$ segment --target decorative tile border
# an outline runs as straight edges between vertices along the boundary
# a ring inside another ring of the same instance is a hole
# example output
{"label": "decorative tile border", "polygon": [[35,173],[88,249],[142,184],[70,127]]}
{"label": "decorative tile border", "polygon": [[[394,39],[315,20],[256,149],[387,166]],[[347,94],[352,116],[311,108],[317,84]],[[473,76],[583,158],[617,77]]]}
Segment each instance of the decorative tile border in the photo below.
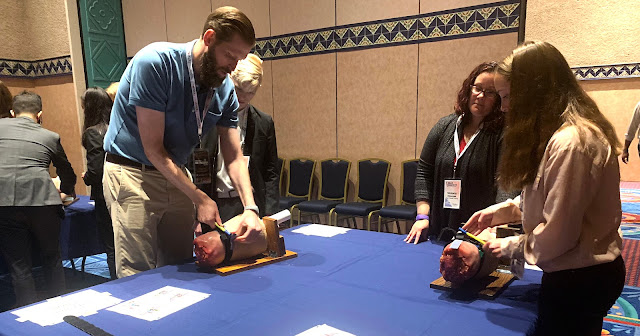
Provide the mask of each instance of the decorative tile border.
{"label": "decorative tile border", "polygon": [[259,39],[253,52],[265,60],[270,60],[345,51],[419,43],[505,33],[518,31],[519,26],[520,0],[510,0],[501,2],[405,17],[367,22],[314,30]]}
{"label": "decorative tile border", "polygon": [[629,78],[640,77],[640,63],[627,63],[625,64],[604,65],[583,67],[576,67],[572,68],[578,80],[587,80],[610,79]]}
{"label": "decorative tile border", "polygon": [[0,59],[0,77],[33,78],[31,79],[46,77],[72,74],[71,57],[67,55],[65,56],[33,61],[28,61],[4,59]]}

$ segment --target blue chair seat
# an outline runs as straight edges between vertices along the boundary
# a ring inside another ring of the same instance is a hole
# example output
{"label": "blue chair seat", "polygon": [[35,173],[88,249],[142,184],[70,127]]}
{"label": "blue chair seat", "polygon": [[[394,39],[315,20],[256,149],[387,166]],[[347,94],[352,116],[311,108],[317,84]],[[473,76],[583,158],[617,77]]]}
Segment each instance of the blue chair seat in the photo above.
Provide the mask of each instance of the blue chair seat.
{"label": "blue chair seat", "polygon": [[306,197],[295,197],[289,196],[287,197],[280,197],[279,200],[279,206],[281,210],[288,209],[290,209],[293,205],[298,204],[302,202],[307,200]]}
{"label": "blue chair seat", "polygon": [[342,203],[341,201],[329,200],[313,200],[311,201],[306,201],[298,204],[298,209],[305,212],[324,213],[328,212],[337,205]]}
{"label": "blue chair seat", "polygon": [[388,206],[382,208],[379,213],[379,217],[394,218],[409,220],[415,220],[417,213],[417,209],[415,205],[394,205]]}
{"label": "blue chair seat", "polygon": [[381,209],[382,205],[381,203],[352,202],[349,203],[339,204],[335,207],[335,212],[340,214],[347,215],[360,216],[365,217],[363,216],[368,216],[370,212]]}

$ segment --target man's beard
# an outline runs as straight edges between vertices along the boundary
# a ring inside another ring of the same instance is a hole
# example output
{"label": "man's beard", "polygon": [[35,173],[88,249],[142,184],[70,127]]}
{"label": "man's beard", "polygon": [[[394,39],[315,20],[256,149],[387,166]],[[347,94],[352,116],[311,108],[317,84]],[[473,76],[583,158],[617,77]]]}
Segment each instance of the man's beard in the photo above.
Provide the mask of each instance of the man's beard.
{"label": "man's beard", "polygon": [[220,77],[218,73],[217,74],[218,66],[215,57],[215,47],[211,46],[204,54],[202,58],[201,65],[201,70],[199,78],[201,87],[211,88],[215,88],[220,86],[226,77],[226,74],[224,77]]}

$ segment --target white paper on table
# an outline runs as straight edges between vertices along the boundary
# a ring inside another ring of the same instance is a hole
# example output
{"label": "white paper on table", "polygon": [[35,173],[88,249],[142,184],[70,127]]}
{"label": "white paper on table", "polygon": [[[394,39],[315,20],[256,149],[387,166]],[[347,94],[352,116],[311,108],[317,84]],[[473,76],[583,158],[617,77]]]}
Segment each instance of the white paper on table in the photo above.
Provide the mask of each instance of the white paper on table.
{"label": "white paper on table", "polygon": [[95,205],[95,201],[88,201],[88,204],[96,206]]}
{"label": "white paper on table", "polygon": [[356,336],[356,335],[346,332],[330,326],[326,324],[318,325],[296,335],[297,336]]}
{"label": "white paper on table", "polygon": [[41,303],[14,311],[11,313],[18,316],[17,321],[22,322],[29,321],[44,326],[54,325],[63,322],[63,317],[68,315],[79,316],[88,316],[97,313],[97,311],[117,304],[124,301],[112,296],[107,292],[98,292],[94,290],[86,290],[65,296],[52,298]]}
{"label": "white paper on table", "polygon": [[211,295],[209,294],[170,286],[167,286],[119,304],[108,309],[110,311],[149,321],[153,321],[158,320],[207,298]]}
{"label": "white paper on table", "polygon": [[347,228],[337,227],[319,224],[312,224],[293,230],[292,232],[306,235],[310,235],[324,237],[333,237],[339,234],[344,234],[352,229]]}
{"label": "white paper on table", "polygon": [[525,269],[528,269],[537,271],[541,271],[543,270],[539,268],[539,267],[535,265],[531,265],[527,263],[525,263]]}

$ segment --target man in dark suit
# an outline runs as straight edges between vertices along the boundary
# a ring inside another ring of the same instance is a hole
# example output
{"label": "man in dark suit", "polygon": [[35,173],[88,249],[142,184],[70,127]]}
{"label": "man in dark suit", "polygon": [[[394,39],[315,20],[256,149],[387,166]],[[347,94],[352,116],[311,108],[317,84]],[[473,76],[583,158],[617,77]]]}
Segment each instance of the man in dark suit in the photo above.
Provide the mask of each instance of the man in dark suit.
{"label": "man in dark suit", "polygon": [[[259,209],[260,217],[278,212],[279,186],[279,172],[277,168],[278,158],[274,123],[271,117],[249,104],[260,86],[262,78],[262,60],[254,54],[250,54],[244,59],[239,61],[235,69],[231,74],[239,104],[238,113],[238,128],[240,132],[240,141],[243,153],[248,162],[250,179],[256,204]],[[213,198],[218,205],[219,212],[223,223],[244,211],[242,203],[235,188],[227,174],[219,147],[218,135],[215,128],[203,137],[203,147],[209,150],[212,164],[212,168],[216,175],[211,184],[200,186],[200,188]]]}
{"label": "man in dark suit", "polygon": [[[47,297],[61,294],[66,288],[59,247],[60,222],[64,214],[61,199],[74,194],[76,177],[61,144],[59,135],[41,127],[42,103],[39,95],[26,91],[13,97],[13,108],[11,112],[15,119],[9,118],[0,119],[0,198],[0,251],[10,269],[18,307],[38,300],[31,271],[32,265],[31,255],[32,237],[40,248],[48,292]],[[61,181],[59,193],[49,174],[48,168],[52,162]]]}

